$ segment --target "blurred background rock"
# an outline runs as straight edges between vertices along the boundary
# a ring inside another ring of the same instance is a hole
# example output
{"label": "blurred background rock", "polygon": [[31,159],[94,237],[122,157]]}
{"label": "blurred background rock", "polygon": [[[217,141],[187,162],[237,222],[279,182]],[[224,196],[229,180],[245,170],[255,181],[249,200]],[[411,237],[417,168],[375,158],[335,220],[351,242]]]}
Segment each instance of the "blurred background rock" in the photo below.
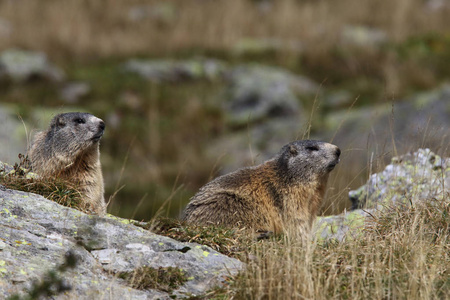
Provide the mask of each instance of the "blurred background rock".
{"label": "blurred background rock", "polygon": [[9,0],[0,2],[0,160],[15,163],[19,153],[25,153],[29,138],[34,130],[43,129],[55,113],[78,110],[90,112],[105,120],[108,125],[101,146],[101,157],[106,184],[106,199],[112,199],[108,211],[118,216],[149,220],[155,213],[176,217],[197,189],[213,177],[240,167],[259,163],[276,153],[285,144],[294,139],[311,138],[334,142],[343,150],[341,163],[331,176],[323,214],[339,213],[351,206],[347,192],[364,184],[370,174],[382,170],[392,156],[422,147],[429,147],[439,155],[449,156],[450,91],[450,6],[446,1],[432,0],[351,0],[335,1],[281,0],[215,0],[143,1],[96,0],[38,1]]}

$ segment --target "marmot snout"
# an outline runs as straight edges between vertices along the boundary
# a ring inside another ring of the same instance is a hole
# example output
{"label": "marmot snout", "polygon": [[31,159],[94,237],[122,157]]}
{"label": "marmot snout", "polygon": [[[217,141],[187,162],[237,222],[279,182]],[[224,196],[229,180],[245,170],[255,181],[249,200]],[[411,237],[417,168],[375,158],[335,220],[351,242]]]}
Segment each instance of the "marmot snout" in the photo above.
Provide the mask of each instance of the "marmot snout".
{"label": "marmot snout", "polygon": [[258,230],[278,232],[297,227],[305,228],[311,225],[322,202],[329,174],[339,162],[340,150],[337,146],[324,142],[309,140],[295,141],[284,146],[276,156],[257,166],[240,169],[234,172],[218,177],[201,188],[196,195],[192,197],[183,214],[183,219],[189,223],[198,224],[209,224],[236,227],[252,228]]}

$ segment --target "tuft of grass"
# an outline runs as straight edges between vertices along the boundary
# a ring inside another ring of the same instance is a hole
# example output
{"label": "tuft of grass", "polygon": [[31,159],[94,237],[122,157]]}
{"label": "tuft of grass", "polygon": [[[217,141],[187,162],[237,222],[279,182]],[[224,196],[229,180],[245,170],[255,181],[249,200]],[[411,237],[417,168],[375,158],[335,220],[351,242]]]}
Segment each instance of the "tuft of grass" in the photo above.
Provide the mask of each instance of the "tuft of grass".
{"label": "tuft of grass", "polygon": [[348,299],[444,299],[450,292],[450,195],[446,194],[444,200],[428,199],[412,205],[390,207],[374,215],[373,219],[367,220],[363,235],[338,241],[332,241],[325,243],[317,243],[314,239],[302,240],[286,235],[273,239],[258,241],[244,230],[221,228],[210,226],[190,226],[176,220],[164,218],[147,223],[142,226],[157,233],[185,242],[195,242],[207,245],[224,254],[232,256],[246,262],[248,268],[228,282],[228,286],[214,289],[195,299]]}
{"label": "tuft of grass", "polygon": [[91,211],[89,204],[84,202],[81,194],[77,189],[77,187],[71,183],[56,177],[54,178],[41,178],[30,171],[30,163],[27,157],[19,153],[19,163],[15,163],[14,167],[9,172],[6,169],[0,170],[0,184],[7,188],[16,190],[38,194],[48,199],[64,206],[73,208],[88,213]]}
{"label": "tuft of grass", "polygon": [[124,279],[129,283],[131,287],[142,290],[147,289],[155,289],[170,293],[175,289],[182,285],[187,281],[187,277],[185,273],[178,268],[170,267],[164,267],[154,268],[146,266],[138,268],[131,272],[120,272],[118,277]]}
{"label": "tuft of grass", "polygon": [[438,202],[432,199],[412,207],[396,207],[381,213],[368,223],[364,235],[354,239],[349,239],[339,242],[320,244],[312,242],[303,243],[286,237],[279,241],[272,241],[250,248],[254,259],[247,261],[248,267],[236,280],[231,287],[237,299],[335,299],[444,299],[450,292],[450,201],[448,196],[445,201]]}

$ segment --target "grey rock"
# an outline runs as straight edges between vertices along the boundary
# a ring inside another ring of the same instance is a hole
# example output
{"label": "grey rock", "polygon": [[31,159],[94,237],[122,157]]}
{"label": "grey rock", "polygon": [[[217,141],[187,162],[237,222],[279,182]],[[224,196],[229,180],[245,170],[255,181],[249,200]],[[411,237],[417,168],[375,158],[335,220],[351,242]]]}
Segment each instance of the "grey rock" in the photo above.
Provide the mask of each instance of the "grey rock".
{"label": "grey rock", "polygon": [[324,104],[325,109],[336,109],[349,107],[354,100],[355,102],[355,97],[349,92],[345,90],[337,90],[339,91],[328,92],[324,97],[323,106]]}
{"label": "grey rock", "polygon": [[174,60],[141,60],[133,59],[125,63],[123,67],[125,71],[139,74],[142,77],[155,82],[176,82],[186,80],[197,80],[199,79],[214,80],[220,79],[224,72],[225,72],[226,66],[223,62],[212,59],[196,59],[180,61]]}
{"label": "grey rock", "polygon": [[[432,148],[437,154],[447,156],[450,149],[450,136],[448,128],[450,128],[450,85],[444,85],[436,89],[418,94],[412,97],[397,102],[353,109],[349,110],[333,111],[324,118],[321,131],[316,133],[326,140],[333,138],[333,143],[339,146],[343,152],[351,151],[353,163],[357,163],[366,166],[376,162],[377,158],[383,158],[382,163],[388,163],[395,153],[405,153],[420,148]],[[395,147],[391,142],[395,140]]]}
{"label": "grey rock", "polygon": [[31,287],[33,280],[38,280],[47,272],[63,262],[66,253],[71,250],[78,259],[76,267],[62,274],[62,278],[71,286],[72,290],[56,297],[56,299],[170,299],[168,293],[154,290],[138,290],[131,288],[115,272],[132,271],[141,266],[160,267],[172,266],[183,270],[189,279],[186,283],[172,293],[179,297],[201,294],[216,285],[220,285],[228,276],[236,275],[244,266],[240,261],[224,256],[205,246],[191,243],[181,243],[169,238],[157,235],[131,224],[129,220],[109,216],[104,218],[85,214],[79,211],[65,207],[34,194],[5,189],[0,189],[0,262],[0,298],[5,298],[17,293],[22,294],[24,289]]}
{"label": "grey rock", "polygon": [[313,230],[315,237],[319,242],[342,241],[347,238],[355,238],[362,234],[366,218],[369,218],[376,211],[372,210],[366,210],[358,209],[350,212],[346,212],[339,215],[335,215],[322,217],[318,217],[315,222]]}
{"label": "grey rock", "polygon": [[443,198],[446,193],[450,193],[450,159],[444,159],[430,151],[430,149],[420,149],[416,152],[393,158],[391,163],[382,172],[371,175],[367,183],[363,186],[356,190],[349,192],[349,196],[352,203],[352,208],[381,208],[384,206],[414,203],[428,199],[434,198],[439,200]]}
{"label": "grey rock", "polygon": [[236,67],[226,74],[229,82],[225,95],[226,95],[225,107],[227,112],[225,117],[231,126],[244,126],[256,122],[273,118],[297,117],[303,114],[299,97],[316,93],[318,89],[318,85],[308,79],[281,69],[257,65],[250,65]]}
{"label": "grey rock", "polygon": [[241,167],[257,164],[267,159],[279,151],[282,145],[302,137],[302,132],[308,122],[308,118],[302,108],[301,102],[304,98],[312,99],[318,90],[318,85],[311,80],[282,69],[255,64],[237,66],[229,70],[225,76],[227,83],[223,96],[224,118],[229,131],[209,145],[205,153],[213,159],[220,157],[220,174],[231,172]]}
{"label": "grey rock", "polygon": [[449,8],[450,6],[450,5],[447,1],[443,0],[428,0],[427,2],[426,0],[425,6],[428,11],[433,13],[437,12],[441,12],[441,11]]}
{"label": "grey rock", "polygon": [[342,241],[343,239],[355,237],[363,233],[363,229],[367,220],[388,207],[413,204],[431,199],[435,199],[439,201],[448,201],[450,193],[450,158],[441,158],[428,149],[419,149],[418,151],[393,158],[391,163],[381,172],[371,175],[367,183],[358,189],[350,192],[349,195],[355,210],[338,215],[322,217],[318,217],[313,228],[317,239],[322,242],[334,240]]}
{"label": "grey rock", "polygon": [[89,84],[84,82],[72,82],[64,85],[60,91],[60,95],[62,99],[69,103],[73,104],[79,102],[80,99],[85,96],[88,95],[91,90],[91,88]]}
{"label": "grey rock", "polygon": [[280,118],[268,120],[260,124],[251,125],[247,128],[227,134],[216,140],[207,149],[206,154],[212,158],[220,158],[220,166],[221,164],[220,174],[225,174],[238,169],[244,166],[250,166],[258,164],[270,158],[280,150],[281,146],[299,138],[300,134],[299,129],[304,128],[303,120],[298,117],[290,117],[288,118]]}
{"label": "grey rock", "polygon": [[4,50],[0,55],[0,78],[4,78],[9,79],[15,82],[23,82],[35,77],[42,78],[51,81],[58,82],[63,80],[65,76],[62,70],[50,63],[44,53],[27,51],[15,49]]}

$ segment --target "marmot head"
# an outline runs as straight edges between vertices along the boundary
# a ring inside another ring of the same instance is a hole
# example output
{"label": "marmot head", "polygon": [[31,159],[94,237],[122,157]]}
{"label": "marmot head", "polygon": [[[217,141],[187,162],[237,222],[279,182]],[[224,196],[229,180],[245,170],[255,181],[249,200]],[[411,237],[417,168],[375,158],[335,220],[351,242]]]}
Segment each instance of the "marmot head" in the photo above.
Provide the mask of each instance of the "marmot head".
{"label": "marmot head", "polygon": [[313,182],[329,174],[339,162],[340,150],[337,146],[324,142],[309,140],[304,140],[300,141],[294,141],[284,146],[278,154],[277,159],[278,168],[289,182]]}
{"label": "marmot head", "polygon": [[57,115],[52,119],[46,138],[48,142],[46,145],[50,144],[53,150],[64,153],[77,153],[93,146],[97,146],[104,132],[105,124],[102,120],[88,113],[72,112],[70,113],[65,113]]}

